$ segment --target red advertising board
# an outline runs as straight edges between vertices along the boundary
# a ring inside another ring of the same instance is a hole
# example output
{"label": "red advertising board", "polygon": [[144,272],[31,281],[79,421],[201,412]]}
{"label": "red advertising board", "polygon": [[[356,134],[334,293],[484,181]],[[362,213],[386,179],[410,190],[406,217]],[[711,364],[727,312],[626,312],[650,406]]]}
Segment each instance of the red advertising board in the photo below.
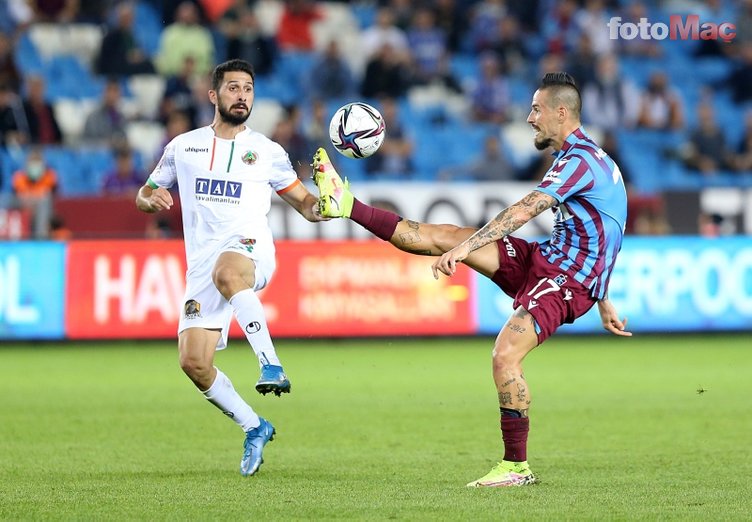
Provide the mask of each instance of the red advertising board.
{"label": "red advertising board", "polygon": [[[475,330],[471,302],[471,273],[463,265],[453,278],[432,279],[430,258],[404,254],[378,241],[356,242],[289,242],[277,243],[277,271],[269,286],[260,294],[272,334],[279,337],[301,337],[469,334]],[[184,295],[185,262],[182,241],[170,241],[73,241],[69,243],[66,301],[66,329],[68,338],[174,338]],[[234,336],[242,335],[236,325],[232,331]]]}
{"label": "red advertising board", "polygon": [[66,305],[66,330],[68,338],[146,338],[175,337],[185,286],[185,265],[183,244],[181,240],[159,241],[70,241],[68,247]]}
{"label": "red advertising board", "polygon": [[361,242],[286,242],[279,244],[277,253],[278,267],[276,275],[261,297],[266,307],[271,331],[281,336],[305,337],[310,336],[391,335],[415,334],[420,335],[466,334],[473,332],[470,270],[463,265],[454,277],[435,280],[431,272],[431,258],[406,254],[380,241]]}

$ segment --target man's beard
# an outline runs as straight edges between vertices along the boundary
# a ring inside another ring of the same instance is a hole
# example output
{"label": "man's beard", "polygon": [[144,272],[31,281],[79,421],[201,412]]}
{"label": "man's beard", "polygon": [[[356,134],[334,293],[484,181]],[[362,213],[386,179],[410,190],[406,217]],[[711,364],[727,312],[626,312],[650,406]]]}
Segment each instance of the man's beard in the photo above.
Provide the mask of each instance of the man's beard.
{"label": "man's beard", "polygon": [[250,115],[250,108],[242,115],[235,113],[231,112],[232,107],[229,109],[221,104],[217,105],[220,118],[223,122],[233,125],[242,125],[247,120]]}
{"label": "man's beard", "polygon": [[545,138],[541,140],[535,139],[534,140],[534,144],[537,150],[543,151],[544,150],[551,146],[553,142],[551,138]]}

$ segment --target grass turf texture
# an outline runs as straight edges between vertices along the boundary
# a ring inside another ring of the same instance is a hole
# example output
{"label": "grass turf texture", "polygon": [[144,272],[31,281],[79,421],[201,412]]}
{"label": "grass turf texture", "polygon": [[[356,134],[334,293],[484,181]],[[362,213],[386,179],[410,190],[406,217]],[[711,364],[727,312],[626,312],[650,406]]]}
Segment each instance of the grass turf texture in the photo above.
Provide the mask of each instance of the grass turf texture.
{"label": "grass turf texture", "polygon": [[282,520],[297,519],[564,520],[696,520],[747,519],[752,511],[750,441],[752,422],[750,414],[752,338],[747,336],[639,337],[631,339],[555,337],[529,356],[524,369],[533,395],[529,460],[542,482],[533,487],[504,489],[467,489],[464,484],[485,474],[502,455],[495,393],[490,373],[490,339],[404,340],[279,341],[277,347],[294,386],[291,396],[261,397],[252,390],[259,373],[248,348],[238,339],[216,361],[256,410],[275,424],[279,435],[265,450],[266,461],[257,476],[243,479],[237,472],[243,437],[239,429],[203,399],[179,370],[174,343],[4,345],[0,350],[0,441],[0,519],[215,519]]}

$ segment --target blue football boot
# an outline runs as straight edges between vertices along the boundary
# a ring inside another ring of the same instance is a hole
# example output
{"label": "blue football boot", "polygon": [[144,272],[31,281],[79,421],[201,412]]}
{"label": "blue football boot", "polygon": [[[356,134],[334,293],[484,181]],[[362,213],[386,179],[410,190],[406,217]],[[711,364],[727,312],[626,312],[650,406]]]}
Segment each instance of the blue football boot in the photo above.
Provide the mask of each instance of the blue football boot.
{"label": "blue football boot", "polygon": [[240,466],[240,473],[244,476],[250,476],[257,472],[262,463],[264,462],[262,453],[265,445],[274,438],[276,431],[271,423],[260,417],[260,425],[246,432],[246,437],[244,443],[244,450]]}
{"label": "blue football boot", "polygon": [[261,370],[261,375],[255,386],[258,393],[265,395],[270,392],[280,397],[282,393],[290,393],[291,389],[291,384],[282,367],[277,365],[263,364]]}

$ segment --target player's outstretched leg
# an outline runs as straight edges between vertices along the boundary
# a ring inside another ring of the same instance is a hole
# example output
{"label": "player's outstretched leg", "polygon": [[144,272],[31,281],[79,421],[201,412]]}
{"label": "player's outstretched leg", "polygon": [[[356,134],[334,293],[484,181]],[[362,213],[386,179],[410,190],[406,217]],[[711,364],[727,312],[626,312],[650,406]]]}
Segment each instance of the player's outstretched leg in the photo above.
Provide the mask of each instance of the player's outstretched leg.
{"label": "player's outstretched leg", "polygon": [[349,181],[341,179],[330,160],[324,148],[318,148],[313,157],[312,170],[313,180],[319,190],[319,211],[322,216],[331,218],[340,217],[350,218],[354,200],[349,188]]}
{"label": "player's outstretched leg", "polygon": [[527,461],[521,462],[512,462],[504,460],[499,463],[487,474],[481,478],[467,484],[468,487],[501,487],[520,486],[532,484],[536,483],[536,478],[531,471]]}
{"label": "player's outstretched leg", "polygon": [[244,450],[240,465],[240,473],[244,476],[250,476],[256,473],[263,462],[263,450],[266,444],[274,438],[276,431],[272,424],[259,416],[260,425],[246,432],[246,437],[244,443]]}

